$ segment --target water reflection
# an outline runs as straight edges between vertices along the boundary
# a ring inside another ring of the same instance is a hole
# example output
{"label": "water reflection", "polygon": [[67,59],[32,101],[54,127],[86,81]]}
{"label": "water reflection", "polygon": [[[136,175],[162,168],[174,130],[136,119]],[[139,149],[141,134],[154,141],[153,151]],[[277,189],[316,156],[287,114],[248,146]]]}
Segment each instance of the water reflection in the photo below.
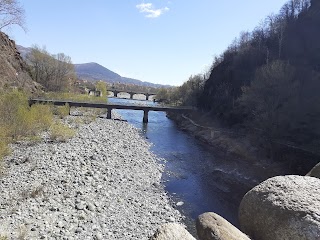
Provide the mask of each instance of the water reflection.
{"label": "water reflection", "polygon": [[[189,230],[194,231],[191,227],[195,218],[200,214],[209,211],[213,211],[219,214],[235,225],[238,225],[237,218],[237,207],[227,198],[230,194],[230,190],[213,179],[213,174],[217,169],[217,162],[222,160],[216,158],[213,150],[208,147],[204,146],[192,137],[177,128],[174,122],[167,118],[165,112],[149,112],[149,124],[142,123],[143,111],[121,110],[116,111],[122,115],[122,117],[142,131],[143,135],[152,143],[151,149],[157,156],[166,160],[165,167],[165,172],[163,175],[163,180],[166,190],[175,202],[181,201],[185,203],[177,208],[187,216],[186,222],[189,227]],[[115,103],[123,103],[134,104],[136,101],[113,98],[108,101]],[[155,104],[150,101],[143,104]],[[136,102],[142,105],[141,101]]]}

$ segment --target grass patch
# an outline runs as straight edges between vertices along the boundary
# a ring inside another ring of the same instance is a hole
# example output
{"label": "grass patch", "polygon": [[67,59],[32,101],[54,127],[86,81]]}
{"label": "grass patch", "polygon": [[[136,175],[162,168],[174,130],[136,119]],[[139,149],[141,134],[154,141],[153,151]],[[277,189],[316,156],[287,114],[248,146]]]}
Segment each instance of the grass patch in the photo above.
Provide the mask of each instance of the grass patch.
{"label": "grass patch", "polygon": [[61,100],[77,101],[82,102],[99,102],[106,103],[107,101],[107,97],[103,96],[101,97],[91,96],[87,94],[65,93],[67,92],[62,93],[60,92],[46,92],[48,93],[44,93],[39,96],[38,97],[50,100],[50,99]]}
{"label": "grass patch", "polygon": [[50,105],[44,105],[36,104],[29,108],[27,95],[22,92],[16,90],[12,90],[14,91],[1,94],[0,99],[0,124],[5,130],[2,137],[6,139],[9,143],[10,142],[18,140],[31,138],[35,136],[40,132],[49,128],[53,122],[53,116]]}
{"label": "grass patch", "polygon": [[[0,173],[3,172],[3,157],[9,154],[10,152],[9,144],[17,141],[24,140],[32,141],[41,139],[40,133],[44,131],[51,131],[51,139],[58,141],[65,141],[75,135],[75,131],[60,123],[55,123],[54,114],[55,109],[53,105],[35,104],[30,107],[28,104],[28,95],[18,90],[11,90],[13,91],[6,92],[0,91]],[[60,118],[62,118],[69,114],[69,105],[58,108],[57,113]]]}
{"label": "grass patch", "polygon": [[65,142],[69,139],[73,137],[75,134],[75,130],[72,129],[67,126],[57,122],[52,125],[50,129],[50,139],[53,141],[58,141]]}
{"label": "grass patch", "polygon": [[65,104],[64,106],[53,106],[53,111],[55,115],[60,116],[58,117],[62,119],[64,118],[70,114],[70,108],[69,104]]}

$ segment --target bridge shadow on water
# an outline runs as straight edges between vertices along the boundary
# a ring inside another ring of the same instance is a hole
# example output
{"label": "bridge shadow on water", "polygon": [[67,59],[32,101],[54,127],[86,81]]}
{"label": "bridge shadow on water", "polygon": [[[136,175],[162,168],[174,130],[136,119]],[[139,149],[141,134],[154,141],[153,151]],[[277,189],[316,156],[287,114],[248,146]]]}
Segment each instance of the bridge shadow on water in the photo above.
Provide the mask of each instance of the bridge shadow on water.
{"label": "bridge shadow on water", "polygon": [[[116,110],[122,117],[137,128],[141,130],[142,133],[152,145],[151,151],[156,154],[159,158],[164,159],[165,169],[162,179],[165,189],[172,200],[172,205],[186,216],[185,222],[189,231],[195,234],[195,218],[202,213],[212,211],[217,213],[238,227],[237,214],[238,202],[233,200],[230,196],[232,188],[229,186],[218,181],[217,178],[213,178],[213,174],[217,171],[231,171],[232,167],[228,166],[225,168],[221,167],[221,161],[212,149],[199,143],[197,140],[177,128],[174,122],[167,118],[165,112],[156,112],[150,111],[149,116],[149,123],[142,123],[142,119],[143,111]],[[108,102],[120,104],[123,103],[132,104],[136,102],[134,100],[130,100],[111,98]],[[176,202],[183,202],[183,206],[177,206]],[[156,104],[150,101],[145,104]]]}

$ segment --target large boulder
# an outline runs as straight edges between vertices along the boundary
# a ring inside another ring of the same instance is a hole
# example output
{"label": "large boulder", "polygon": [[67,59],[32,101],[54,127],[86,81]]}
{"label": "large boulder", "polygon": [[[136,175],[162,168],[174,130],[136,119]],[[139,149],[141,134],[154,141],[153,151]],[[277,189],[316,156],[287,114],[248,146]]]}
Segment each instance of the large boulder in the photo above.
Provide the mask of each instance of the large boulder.
{"label": "large boulder", "polygon": [[250,240],[250,238],[243,233],[238,229],[226,220],[217,214],[212,212],[206,212],[208,213],[201,214],[197,219],[196,223],[197,233],[200,240]]}
{"label": "large boulder", "polygon": [[239,218],[241,230],[254,239],[265,240],[312,240],[320,239],[320,179],[306,176],[291,176],[280,176],[268,179],[252,189],[243,197],[239,210]]}
{"label": "large boulder", "polygon": [[315,177],[320,179],[320,163],[319,163],[313,168],[312,169],[307,175],[308,176]]}
{"label": "large boulder", "polygon": [[161,226],[160,227],[150,239],[151,240],[196,240],[182,225],[175,223],[168,223]]}

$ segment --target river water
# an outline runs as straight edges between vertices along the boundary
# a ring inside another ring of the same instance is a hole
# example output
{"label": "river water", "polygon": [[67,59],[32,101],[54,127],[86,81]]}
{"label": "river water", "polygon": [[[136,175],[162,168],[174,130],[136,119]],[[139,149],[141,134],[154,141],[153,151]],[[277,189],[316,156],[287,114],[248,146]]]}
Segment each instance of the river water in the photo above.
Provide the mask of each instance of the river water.
{"label": "river water", "polygon": [[[185,222],[189,231],[194,234],[195,230],[194,226],[196,217],[205,212],[213,212],[217,213],[232,223],[237,226],[237,205],[231,199],[229,195],[231,191],[227,186],[221,186],[219,181],[214,180],[213,174],[218,171],[221,172],[221,158],[209,147],[202,144],[196,139],[184,132],[178,129],[174,122],[166,117],[166,113],[149,111],[149,122],[146,124],[142,123],[143,111],[125,110],[116,110],[122,117],[137,128],[141,130],[141,132],[152,145],[151,151],[160,158],[162,158],[165,165],[165,170],[162,181],[168,194],[172,200],[172,204],[186,217]],[[157,104],[150,101],[140,101],[115,98],[109,98],[109,103],[126,104],[144,104],[152,105]],[[177,202],[183,202],[183,205],[177,206]]]}

